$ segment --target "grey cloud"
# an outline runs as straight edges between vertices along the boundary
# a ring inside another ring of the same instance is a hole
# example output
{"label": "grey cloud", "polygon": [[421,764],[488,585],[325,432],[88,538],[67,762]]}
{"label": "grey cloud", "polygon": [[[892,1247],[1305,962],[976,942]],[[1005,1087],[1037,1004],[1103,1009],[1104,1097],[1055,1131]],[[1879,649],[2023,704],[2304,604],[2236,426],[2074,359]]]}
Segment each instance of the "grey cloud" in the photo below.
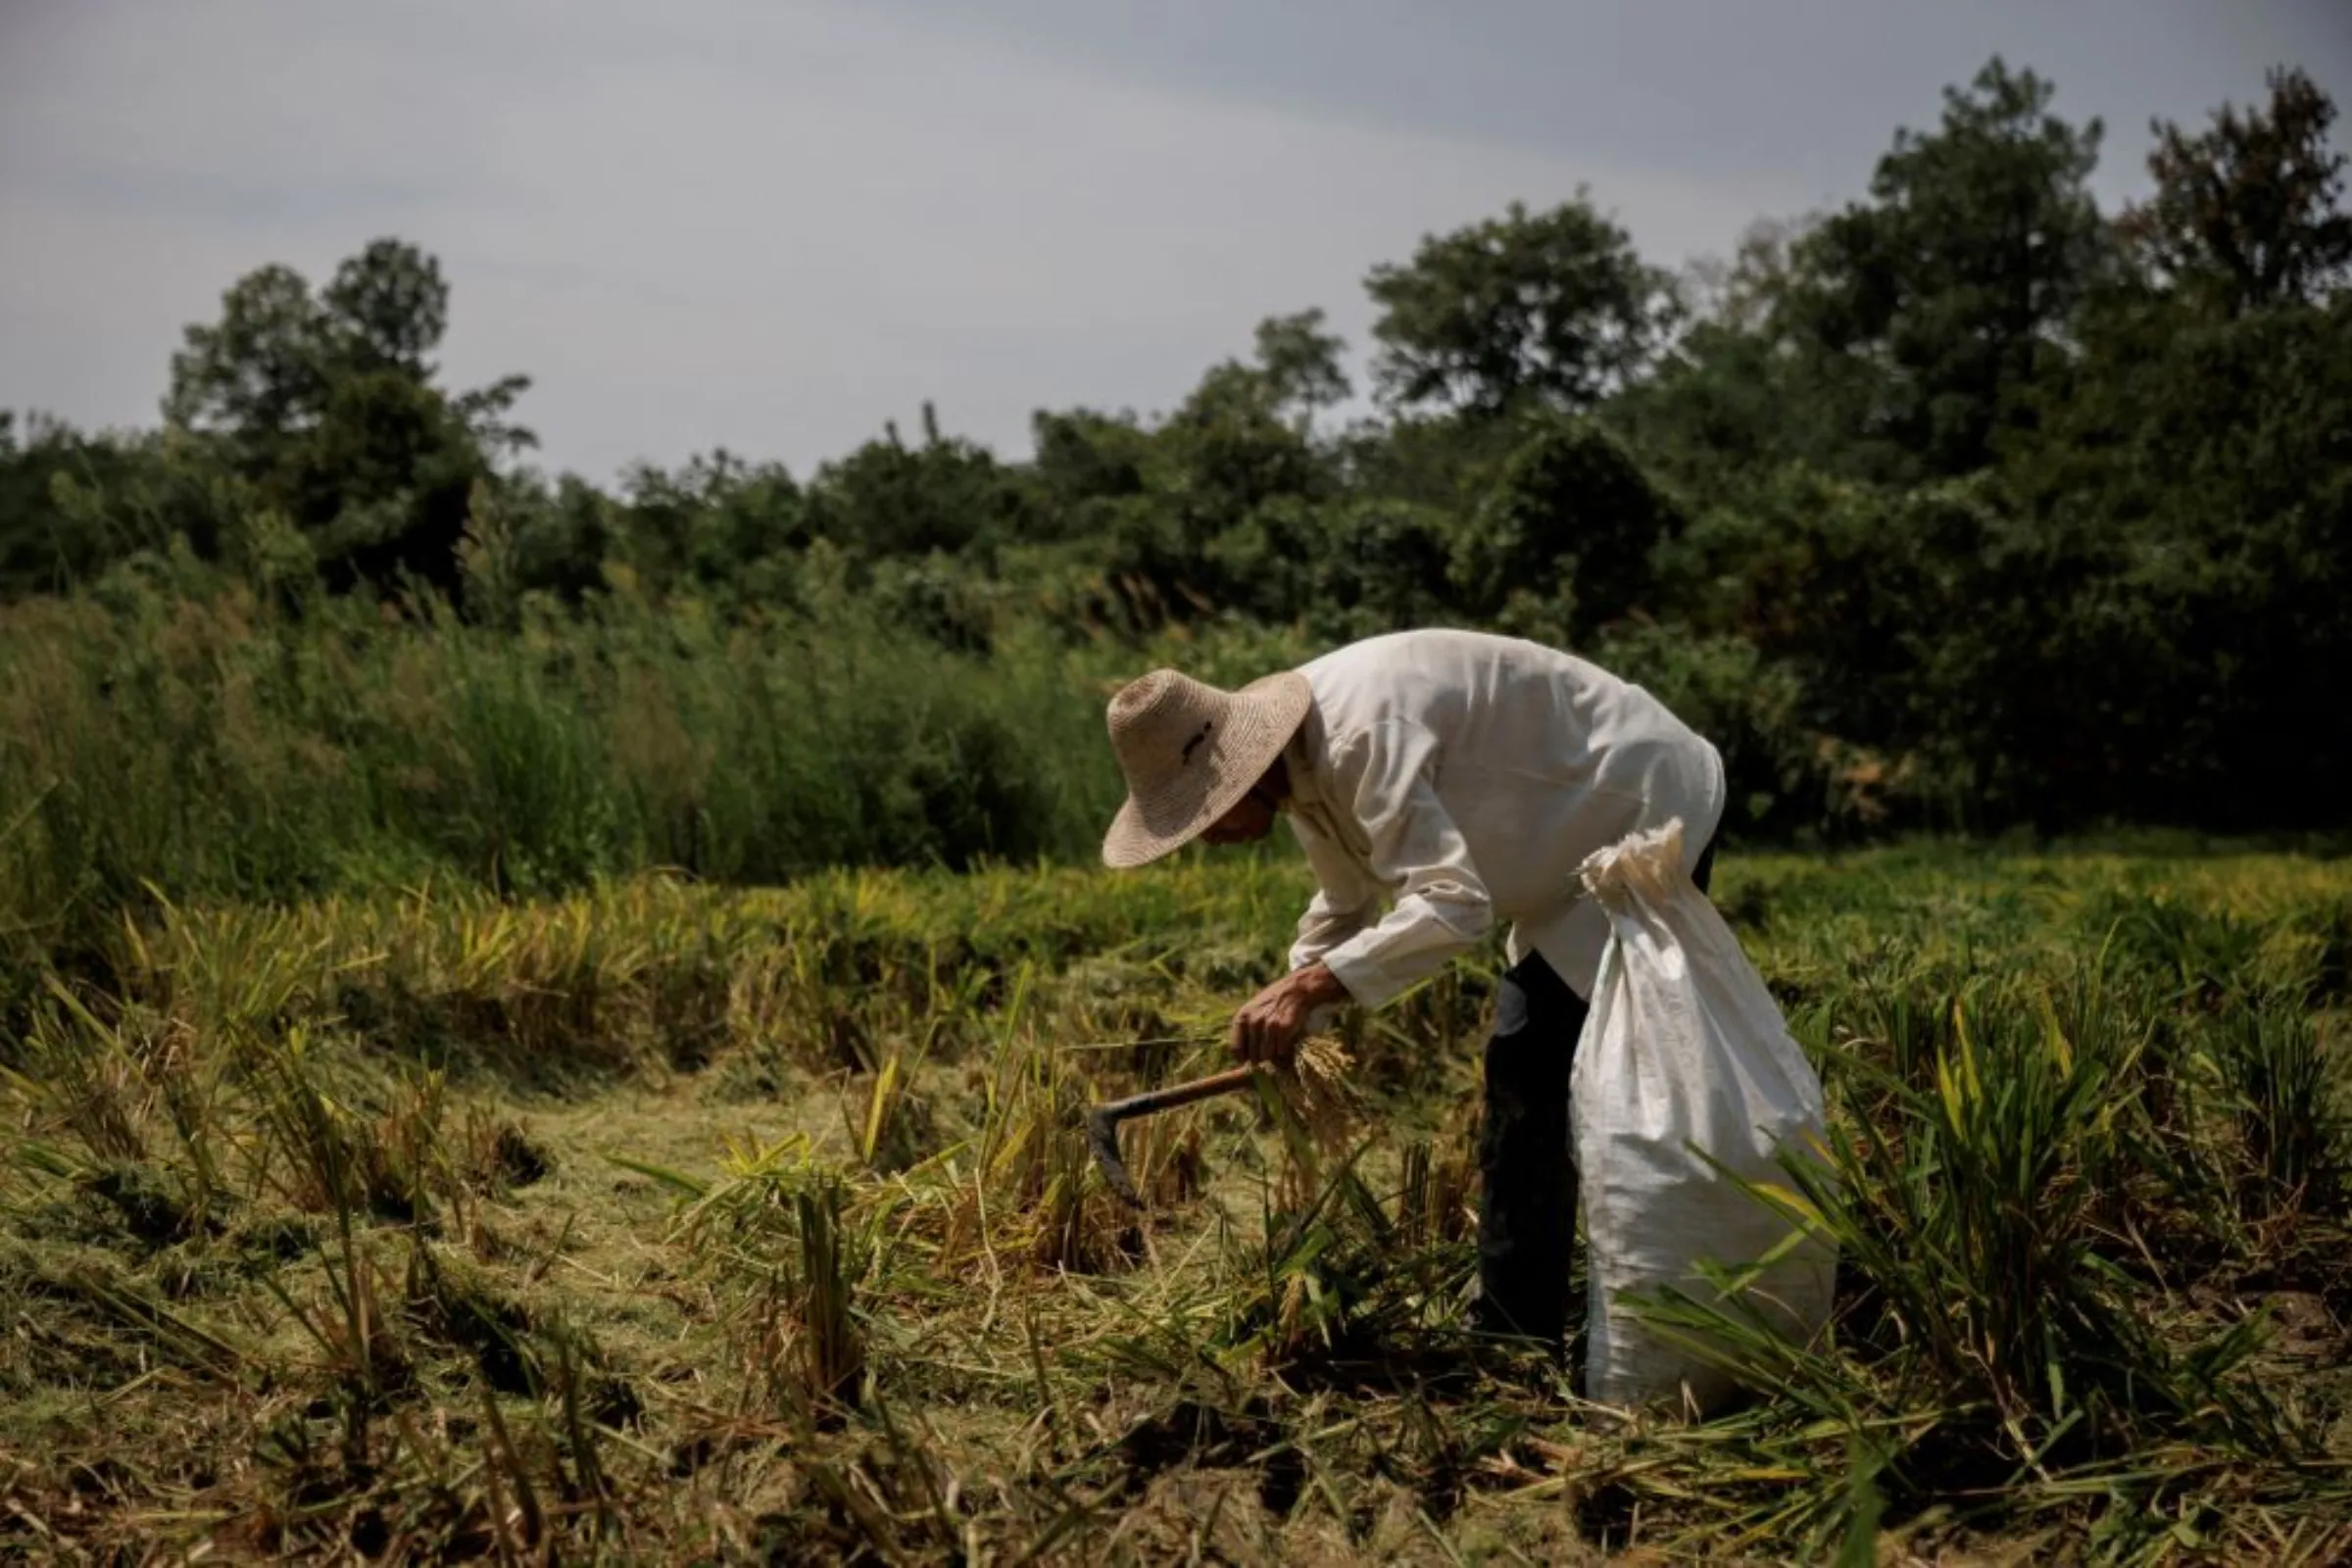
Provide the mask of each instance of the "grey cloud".
{"label": "grey cloud", "polygon": [[1994,46],[2057,78],[2069,114],[2107,113],[2124,177],[2126,125],[2258,93],[2262,62],[2300,38],[2323,80],[2341,68],[2278,6],[2233,9],[2243,34],[2216,43],[2218,8],[2089,0],[2069,8],[1892,6],[1868,3],[1407,6],[1400,0],[1207,0],[1142,11],[1068,0],[641,7],[611,0],[427,0],[371,8],[212,0],[203,6],[92,4],[0,32],[0,406],[43,406],[84,422],[149,421],[181,324],[211,315],[222,287],[254,265],[285,260],[317,277],[376,233],[395,232],[438,254],[456,288],[447,370],[462,383],[522,369],[537,382],[521,408],[555,463],[604,477],[635,456],[672,462],[716,444],[808,467],[936,399],[950,427],[1017,453],[1036,407],[1168,408],[1213,359],[1245,350],[1257,317],[1319,303],[1361,344],[1364,271],[1431,231],[1590,185],[1661,262],[1729,248],[1747,221],[1855,195],[1897,122],[1932,122],[1940,85],[1966,76]]}
{"label": "grey cloud", "polygon": [[1975,0],[1965,5],[1868,0],[1644,0],[1641,5],[1529,0],[1465,0],[1444,7],[1421,0],[1203,0],[1138,13],[1082,0],[879,0],[884,7],[1141,79],[1211,94],[1553,152],[1609,147],[1623,164],[1820,182],[1824,197],[1851,194],[1896,125],[1933,122],[1941,86],[1963,80],[1995,52],[2055,79],[2064,113],[2106,116],[2121,159],[2109,160],[2118,185],[2133,178],[2149,117],[2195,118],[2223,96],[2258,97],[2267,65],[2299,62],[2341,94],[2352,93],[2352,6],[2302,0]]}

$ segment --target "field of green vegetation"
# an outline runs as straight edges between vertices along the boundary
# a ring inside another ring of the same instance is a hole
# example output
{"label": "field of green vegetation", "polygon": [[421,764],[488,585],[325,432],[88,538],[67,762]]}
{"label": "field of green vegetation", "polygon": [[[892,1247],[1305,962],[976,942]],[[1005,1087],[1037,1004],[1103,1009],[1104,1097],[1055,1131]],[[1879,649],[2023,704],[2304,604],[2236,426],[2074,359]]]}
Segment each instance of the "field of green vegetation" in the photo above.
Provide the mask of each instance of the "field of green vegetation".
{"label": "field of green vegetation", "polygon": [[542,901],[431,885],[279,904],[158,902],[111,938],[108,984],[44,972],[7,1086],[0,1258],[0,1550],[29,1558],[354,1551],[380,1558],[866,1561],[1571,1561],[1611,1547],[1737,1561],[2339,1561],[2352,1547],[2352,1240],[2342,1220],[2352,870],[2296,856],[2137,858],[1927,848],[1726,858],[1716,893],[1825,1075],[1840,1187],[1822,1211],[1845,1257],[1833,1339],[1811,1354],[1741,1346],[1762,1396],[1710,1423],[1619,1419],[1571,1397],[1556,1367],[1465,1329],[1477,1049],[1492,954],[1343,1027],[1362,1103],[1345,1148],[1306,1143],[1275,1100],[1215,1102],[1129,1128],[1129,1159],[1152,1203],[1139,1223],[1111,1204],[1070,1120],[1087,1101],[1219,1062],[1222,1018],[1275,968],[1306,876],[1295,858],[1241,853],[1122,877],[1090,869],[821,872],[781,891],[722,891],[650,875]]}

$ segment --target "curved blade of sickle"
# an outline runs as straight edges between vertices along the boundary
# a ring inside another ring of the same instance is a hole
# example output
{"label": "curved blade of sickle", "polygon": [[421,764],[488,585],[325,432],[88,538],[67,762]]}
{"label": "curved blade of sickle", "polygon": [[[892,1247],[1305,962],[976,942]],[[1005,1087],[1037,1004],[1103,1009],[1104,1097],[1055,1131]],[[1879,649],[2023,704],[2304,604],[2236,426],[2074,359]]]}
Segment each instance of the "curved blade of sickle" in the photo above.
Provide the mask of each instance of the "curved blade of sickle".
{"label": "curved blade of sickle", "polygon": [[1142,1207],[1142,1200],[1124,1164],[1117,1141],[1118,1119],[1102,1107],[1093,1107],[1085,1113],[1085,1130],[1089,1149],[1110,1189],[1130,1205]]}

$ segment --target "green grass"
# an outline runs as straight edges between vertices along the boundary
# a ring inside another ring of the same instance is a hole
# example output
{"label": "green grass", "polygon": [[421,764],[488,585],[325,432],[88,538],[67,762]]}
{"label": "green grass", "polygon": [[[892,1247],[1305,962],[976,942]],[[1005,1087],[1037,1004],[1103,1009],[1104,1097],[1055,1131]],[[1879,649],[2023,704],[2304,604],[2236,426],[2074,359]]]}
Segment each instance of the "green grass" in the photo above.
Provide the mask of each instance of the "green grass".
{"label": "green grass", "polygon": [[[459,883],[530,898],[658,869],[721,883],[765,883],[844,864],[946,865],[1087,857],[1122,792],[1100,727],[1107,691],[1163,655],[1049,631],[1036,619],[1009,626],[984,656],[952,652],[845,596],[813,610],[727,622],[686,604],[655,609],[622,592],[576,615],[535,612],[516,630],[466,625],[437,601],[392,610],[323,597],[292,614],[235,589],[187,598],[127,588],[0,606],[0,1017],[14,1013],[46,962],[92,958],[113,939],[121,912],[167,899],[279,901],[390,886]],[[1299,654],[1239,632],[1183,650],[1186,662],[1220,673],[1259,673]]]}
{"label": "green grass", "polygon": [[1476,1046],[1496,956],[1485,953],[1347,1031],[1370,1110],[1345,1157],[1297,1143],[1245,1099],[1129,1127],[1128,1161],[1153,1205],[1138,1225],[1107,1201],[1071,1123],[1087,1100],[1212,1066],[1221,1018],[1278,964],[1305,876],[1285,857],[1186,858],[1156,870],[824,871],[773,892],[640,876],[521,902],[449,881],[275,903],[152,897],[66,968],[38,973],[8,1050],[0,1246],[0,1548],[36,1558],[181,1551],[647,1560],[1567,1560],[1631,1547],[1729,1561],[2317,1561],[2352,1552],[2352,1252],[2343,1220],[2352,871],[2294,857],[2011,856],[1926,847],[1831,858],[1727,857],[1717,894],[1826,1077],[1838,1182],[1814,1194],[1845,1261],[1832,1338],[1796,1354],[1714,1304],[1659,1301],[1654,1314],[1727,1348],[1765,1392],[1714,1422],[1624,1421],[1576,1401],[1556,1368],[1469,1333]]}

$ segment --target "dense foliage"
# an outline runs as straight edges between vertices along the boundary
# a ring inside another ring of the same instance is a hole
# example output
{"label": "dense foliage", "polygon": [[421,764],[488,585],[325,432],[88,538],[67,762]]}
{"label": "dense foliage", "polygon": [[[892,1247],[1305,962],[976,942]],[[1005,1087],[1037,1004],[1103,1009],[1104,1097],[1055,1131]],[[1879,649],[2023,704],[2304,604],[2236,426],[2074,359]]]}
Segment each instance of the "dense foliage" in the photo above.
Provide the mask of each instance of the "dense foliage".
{"label": "dense foliage", "polygon": [[[1164,656],[1246,673],[1346,638],[1417,622],[1486,625],[1558,643],[1650,685],[1722,745],[1735,769],[1734,830],[1766,836],[2161,822],[2229,831],[2341,827],[2352,791],[2352,730],[2321,683],[2352,659],[2352,243],[2328,98],[2296,70],[2200,130],[2160,124],[2147,201],[2111,216],[2088,193],[2102,129],[2055,116],[2048,82],[1995,59],[1924,128],[1898,131],[1865,194],[1835,214],[1758,225],[1734,261],[1671,277],[1586,195],[1426,238],[1407,261],[1372,267],[1374,416],[1352,419],[1346,349],[1316,309],[1274,317],[1167,415],[1041,410],[1031,456],[1008,462],[923,419],[801,475],[724,452],[602,487],[528,466],[519,376],[461,391],[434,365],[450,290],[433,259],[391,238],[369,245],[319,287],[278,265],[239,279],[172,358],[160,429],[100,434],[0,416],[0,643],[10,722],[0,736],[0,853],[20,917],[142,879],[260,894],[335,881],[347,851],[541,884],[655,862],[755,878],[827,860],[1083,852],[1107,774],[1093,738],[1102,682]],[[683,763],[629,761],[677,720]],[[144,776],[146,827],[104,804]]]}

